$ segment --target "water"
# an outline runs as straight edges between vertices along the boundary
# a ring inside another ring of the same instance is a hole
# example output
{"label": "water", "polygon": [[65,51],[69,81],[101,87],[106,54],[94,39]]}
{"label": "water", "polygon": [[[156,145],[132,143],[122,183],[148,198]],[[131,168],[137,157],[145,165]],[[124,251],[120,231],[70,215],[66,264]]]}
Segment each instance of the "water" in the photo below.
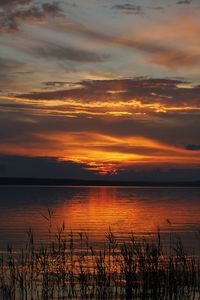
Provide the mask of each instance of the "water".
{"label": "water", "polygon": [[200,223],[200,188],[189,188],[161,187],[157,188],[137,187],[49,187],[18,187],[14,186],[8,187],[0,187],[0,246],[3,247],[8,243],[18,246],[23,244],[27,238],[26,231],[31,227],[38,242],[46,241],[48,234],[48,221],[42,216],[47,215],[47,209],[53,210],[54,214],[53,220],[54,228],[61,225],[64,220],[66,227],[66,235],[71,229],[74,233],[85,232],[89,235],[90,240],[97,244],[105,240],[105,233],[110,229],[121,239],[125,239],[133,232],[137,235],[144,235],[148,236],[153,235],[159,227],[166,242],[172,233],[174,237],[178,234],[182,239],[185,245],[194,253],[199,252],[200,233],[199,235]]}

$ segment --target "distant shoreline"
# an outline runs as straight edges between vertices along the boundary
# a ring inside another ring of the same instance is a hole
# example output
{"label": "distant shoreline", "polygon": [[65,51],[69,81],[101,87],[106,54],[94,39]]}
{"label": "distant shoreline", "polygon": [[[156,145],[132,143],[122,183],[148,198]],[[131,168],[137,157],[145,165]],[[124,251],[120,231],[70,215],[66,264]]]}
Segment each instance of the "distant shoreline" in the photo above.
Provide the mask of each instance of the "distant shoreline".
{"label": "distant shoreline", "polygon": [[155,181],[121,181],[95,180],[91,180],[71,179],[67,179],[37,178],[12,178],[0,177],[0,186],[5,185],[12,186],[10,185],[24,186],[22,185],[41,186],[113,186],[144,187],[196,187],[200,187],[200,181],[176,181],[178,182],[172,181],[159,181],[161,182]]}

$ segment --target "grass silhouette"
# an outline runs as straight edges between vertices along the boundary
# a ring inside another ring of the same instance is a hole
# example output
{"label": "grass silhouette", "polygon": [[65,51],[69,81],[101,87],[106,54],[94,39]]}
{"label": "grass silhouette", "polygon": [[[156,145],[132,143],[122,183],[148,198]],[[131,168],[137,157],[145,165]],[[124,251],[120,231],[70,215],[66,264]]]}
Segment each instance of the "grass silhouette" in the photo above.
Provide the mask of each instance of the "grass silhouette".
{"label": "grass silhouette", "polygon": [[[77,239],[72,232],[66,233],[64,222],[53,234],[52,225],[53,212],[49,210],[47,216],[43,216],[47,219],[49,225],[48,230],[48,241],[40,245],[34,242],[34,237],[31,229],[27,233],[27,243],[21,251],[16,252],[8,245],[6,253],[1,253],[0,266],[0,299],[6,300],[73,299],[147,299],[155,300],[168,299],[200,299],[200,258],[187,254],[179,238],[169,244],[167,249],[163,246],[160,232],[151,240],[142,237],[136,238],[133,233],[126,242],[121,243],[111,230],[106,233],[104,246],[100,249],[96,249],[89,241],[88,236],[84,233],[80,232]],[[75,247],[75,242],[79,244],[79,248]]]}

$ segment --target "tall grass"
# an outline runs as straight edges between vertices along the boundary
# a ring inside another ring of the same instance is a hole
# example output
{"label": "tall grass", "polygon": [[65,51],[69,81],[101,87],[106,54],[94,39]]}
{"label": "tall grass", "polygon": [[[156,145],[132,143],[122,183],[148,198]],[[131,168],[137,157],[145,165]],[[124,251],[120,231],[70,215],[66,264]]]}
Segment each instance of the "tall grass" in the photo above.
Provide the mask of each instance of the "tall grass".
{"label": "tall grass", "polygon": [[88,236],[84,233],[80,232],[78,236],[78,242],[79,246],[77,249],[77,235],[75,239],[73,232],[66,233],[64,222],[61,227],[57,229],[56,233],[52,234],[52,212],[49,211],[48,216],[45,216],[49,224],[48,233],[49,237],[47,242],[41,245],[35,243],[33,234],[30,229],[27,233],[27,242],[24,248],[19,252],[14,252],[11,246],[7,246],[7,251],[1,255],[0,262],[0,299],[7,300],[71,299],[149,299],[153,300],[168,299],[200,299],[200,261],[198,257],[188,255],[179,239],[169,245],[167,250],[163,247],[161,235],[159,231],[154,239],[137,238],[132,234],[127,241],[121,243],[111,230],[106,233],[104,246],[100,249],[96,249],[89,241]]}

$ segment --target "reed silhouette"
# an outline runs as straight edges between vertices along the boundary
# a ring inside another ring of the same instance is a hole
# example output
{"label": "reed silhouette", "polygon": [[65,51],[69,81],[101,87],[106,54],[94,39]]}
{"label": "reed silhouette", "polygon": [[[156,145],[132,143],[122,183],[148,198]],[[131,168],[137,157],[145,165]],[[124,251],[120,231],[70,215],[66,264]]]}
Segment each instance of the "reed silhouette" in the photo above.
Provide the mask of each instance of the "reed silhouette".
{"label": "reed silhouette", "polygon": [[0,299],[6,300],[75,299],[142,299],[160,300],[165,299],[200,299],[200,257],[189,255],[184,248],[179,238],[169,244],[167,248],[163,244],[159,229],[153,240],[141,237],[135,237],[133,233],[127,241],[121,242],[110,229],[105,235],[105,242],[103,247],[96,249],[85,233],[81,232],[77,236],[72,232],[66,233],[65,223],[54,232],[52,222],[53,212],[49,210],[45,217],[48,222],[48,241],[40,245],[34,241],[33,233],[30,228],[27,233],[27,242],[23,249],[16,252],[11,246],[7,246],[7,251],[1,254],[0,265]]}

